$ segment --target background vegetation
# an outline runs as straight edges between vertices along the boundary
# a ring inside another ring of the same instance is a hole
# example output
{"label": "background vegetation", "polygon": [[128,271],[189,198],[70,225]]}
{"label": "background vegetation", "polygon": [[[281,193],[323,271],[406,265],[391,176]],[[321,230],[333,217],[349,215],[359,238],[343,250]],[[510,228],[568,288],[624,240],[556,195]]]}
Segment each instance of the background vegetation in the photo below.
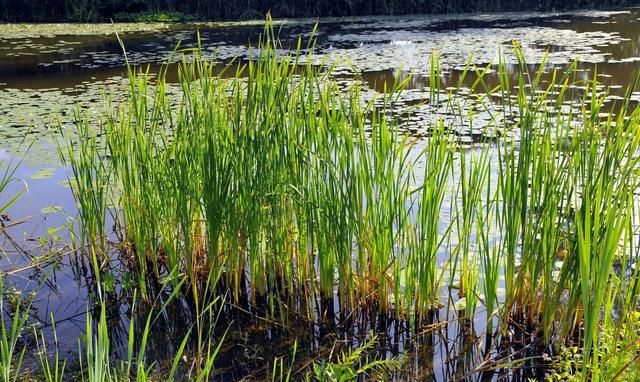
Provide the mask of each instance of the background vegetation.
{"label": "background vegetation", "polygon": [[139,19],[143,21],[154,21],[149,15],[158,15],[159,21],[182,21],[186,18],[211,19],[239,19],[262,18],[269,10],[276,18],[289,17],[304,17],[401,14],[416,13],[437,13],[542,10],[578,9],[631,6],[640,4],[639,0],[577,0],[573,1],[561,0],[363,0],[239,0],[232,2],[221,0],[34,0],[0,0],[0,20],[12,22],[60,21],[127,21]]}

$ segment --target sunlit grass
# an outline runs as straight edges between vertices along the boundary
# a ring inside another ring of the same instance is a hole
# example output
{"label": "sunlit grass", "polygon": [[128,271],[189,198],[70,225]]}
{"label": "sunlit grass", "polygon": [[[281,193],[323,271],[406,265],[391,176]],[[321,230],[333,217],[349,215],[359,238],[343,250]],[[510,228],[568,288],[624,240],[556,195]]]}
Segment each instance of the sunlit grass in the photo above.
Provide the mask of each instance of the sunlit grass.
{"label": "sunlit grass", "polygon": [[[272,31],[268,28],[255,57],[228,79],[214,76],[214,63],[202,57],[198,49],[186,52],[179,71],[181,99],[176,103],[168,98],[163,73],[151,84],[148,74],[130,68],[128,101],[107,110],[102,147],[95,132],[80,122],[80,141],[60,153],[73,171],[72,187],[79,206],[83,238],[89,245],[95,266],[115,249],[106,246],[104,227],[108,196],[113,198],[117,207],[118,249],[136,275],[144,299],[150,277],[166,282],[195,301],[198,316],[212,313],[199,304],[223,290],[235,303],[245,296],[273,319],[284,323],[292,315],[312,317],[317,306],[322,314],[332,311],[335,303],[342,309],[372,309],[420,324],[442,304],[453,304],[464,318],[475,315],[484,304],[489,332],[497,321],[503,334],[513,321],[541,329],[546,342],[575,336],[583,346],[584,378],[600,379],[597,332],[600,325],[610,325],[609,309],[624,300],[623,314],[636,308],[638,294],[629,294],[621,285],[637,286],[637,271],[626,277],[626,270],[637,261],[634,208],[638,186],[638,147],[640,140],[638,113],[625,102],[602,117],[602,96],[596,92],[596,79],[580,84],[587,90],[577,97],[571,90],[575,65],[543,84],[541,70],[530,74],[518,45],[514,46],[518,83],[516,88],[510,84],[502,57],[498,65],[500,84],[487,92],[502,95],[502,112],[512,111],[515,117],[502,131],[503,136],[465,150],[444,119],[438,119],[420,150],[416,141],[403,135],[392,102],[404,84],[394,84],[394,91],[365,103],[357,83],[344,92],[331,77],[331,68],[322,71],[298,50],[282,55]],[[453,94],[443,95],[437,78],[432,77],[430,103],[448,95],[451,110],[458,110]],[[567,102],[582,106],[579,114],[552,112]],[[198,347],[213,355],[218,351],[199,334]],[[444,286],[458,291],[449,302],[441,299]],[[94,349],[86,361],[98,365],[102,353]],[[96,375],[89,380],[104,380],[107,371],[89,367]],[[431,75],[437,77],[441,69],[436,57],[431,62]],[[204,361],[197,371],[207,374],[211,365]],[[448,222],[442,220],[445,209],[452,215]],[[475,84],[481,88],[484,69]],[[469,116],[460,114],[456,118],[464,122]],[[96,349],[102,347],[98,331]],[[503,95],[516,94],[515,102]]]}

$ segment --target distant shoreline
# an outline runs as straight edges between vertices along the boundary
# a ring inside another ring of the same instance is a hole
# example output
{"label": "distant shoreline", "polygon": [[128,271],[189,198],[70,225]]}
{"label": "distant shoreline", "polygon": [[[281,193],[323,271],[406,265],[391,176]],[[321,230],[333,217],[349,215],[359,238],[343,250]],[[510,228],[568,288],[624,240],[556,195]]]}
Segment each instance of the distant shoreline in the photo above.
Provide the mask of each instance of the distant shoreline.
{"label": "distant shoreline", "polygon": [[312,1],[306,0],[265,0],[261,1],[249,0],[237,0],[233,2],[185,0],[169,0],[161,2],[154,0],[127,1],[123,0],[93,0],[81,2],[73,0],[46,0],[37,4],[24,0],[0,0],[0,22],[134,22],[179,23],[194,21],[239,21],[263,19],[270,12],[274,19],[398,15],[509,12],[529,11],[538,12],[604,9],[618,9],[640,6],[640,0],[577,0],[573,1],[561,0],[447,0],[436,1],[430,0],[325,0]]}

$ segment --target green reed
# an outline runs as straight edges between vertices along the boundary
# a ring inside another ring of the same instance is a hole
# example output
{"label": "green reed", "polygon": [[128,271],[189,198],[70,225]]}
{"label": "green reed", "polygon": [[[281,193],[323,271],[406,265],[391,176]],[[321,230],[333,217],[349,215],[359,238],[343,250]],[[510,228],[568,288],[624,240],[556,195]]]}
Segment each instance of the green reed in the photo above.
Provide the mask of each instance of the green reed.
{"label": "green reed", "polygon": [[[25,305],[19,300],[15,303],[10,305],[6,300],[4,293],[4,285],[2,276],[0,274],[0,373],[0,377],[3,382],[14,382],[19,380],[20,374],[20,370],[26,349],[24,345],[19,343],[20,338],[26,327],[29,316],[29,311],[31,307],[31,299]],[[10,323],[5,323],[5,314],[9,317]]]}
{"label": "green reed", "polygon": [[60,354],[58,348],[58,341],[56,328],[54,319],[52,314],[51,318],[53,335],[54,351],[54,355],[53,359],[49,359],[47,342],[44,333],[40,332],[34,331],[38,350],[38,358],[40,365],[40,370],[45,382],[63,382],[64,378],[65,368],[67,363],[66,359],[62,360],[60,358]]}
{"label": "green reed", "polygon": [[[621,292],[621,284],[637,287],[637,274],[626,280],[616,264],[635,264],[632,242],[634,195],[638,187],[638,114],[626,101],[602,120],[602,96],[596,92],[596,81],[579,82],[574,79],[576,64],[543,80],[543,69],[530,73],[519,46],[515,45],[517,88],[512,86],[503,57],[497,64],[499,84],[490,90],[484,78],[490,68],[474,69],[468,64],[465,73],[476,73],[475,89],[502,96],[499,110],[488,104],[485,111],[493,116],[485,131],[501,128],[503,136],[464,151],[444,119],[438,119],[420,151],[415,141],[404,135],[393,102],[406,84],[398,81],[389,93],[365,103],[357,82],[344,92],[332,78],[332,65],[321,69],[299,50],[284,53],[269,27],[252,59],[241,65],[229,65],[230,79],[214,76],[215,64],[203,57],[199,48],[185,51],[179,67],[178,100],[169,97],[164,71],[151,83],[149,73],[130,68],[128,100],[106,110],[103,154],[96,139],[83,139],[63,153],[75,174],[74,190],[87,237],[100,240],[106,207],[103,196],[90,194],[108,185],[117,205],[121,255],[138,275],[143,298],[148,298],[145,286],[154,277],[193,297],[198,315],[210,313],[202,302],[223,291],[236,303],[246,294],[251,302],[265,307],[265,315],[283,323],[292,312],[312,317],[317,305],[324,314],[333,309],[334,298],[342,309],[371,308],[420,322],[440,305],[443,286],[456,287],[466,317],[475,314],[478,304],[485,305],[489,329],[496,316],[504,332],[514,320],[542,329],[546,341],[570,336],[581,326],[585,368],[598,362],[596,335],[604,309],[624,299],[626,310],[633,310],[636,295]],[[457,98],[449,93],[446,103],[458,121],[470,121]],[[439,102],[440,81],[433,77],[429,100]],[[565,105],[581,106],[581,113],[557,113]],[[431,63],[431,76],[439,76],[441,66],[434,56]],[[214,348],[201,338],[198,347],[213,353]],[[204,361],[198,370],[206,374],[211,365]],[[441,218],[448,207],[452,215],[448,223]],[[581,95],[572,89],[577,85],[585,89]],[[505,294],[498,293],[502,278]]]}
{"label": "green reed", "polygon": [[[16,164],[11,161],[7,162],[0,159],[0,196],[4,198],[4,194],[5,190],[10,183],[15,180],[15,174],[20,163]],[[16,194],[9,197],[9,200],[4,201],[0,203],[0,214],[3,214],[28,190],[24,189]],[[0,229],[4,229],[4,225]]]}
{"label": "green reed", "polygon": [[91,382],[106,382],[114,379],[110,357],[110,340],[107,323],[105,305],[100,306],[100,316],[96,326],[88,310],[85,329],[85,363],[82,362],[82,347],[79,347],[81,356],[81,361],[80,365],[82,372],[82,379]]}
{"label": "green reed", "polygon": [[445,132],[442,122],[431,136],[425,149],[425,154],[424,182],[420,191],[419,208],[417,221],[418,233],[415,238],[416,242],[410,247],[413,252],[409,252],[405,272],[406,296],[410,299],[404,304],[411,307],[415,300],[416,312],[421,316],[438,305],[440,301],[437,298],[441,284],[437,270],[438,262],[438,253],[442,246],[442,240],[447,236],[440,233],[440,216],[447,190],[444,186],[450,178],[453,166],[454,145]]}
{"label": "green reed", "polygon": [[[132,313],[126,338],[126,358],[115,360],[111,343],[110,326],[114,321],[107,316],[108,300],[101,300],[94,313],[87,311],[84,340],[79,340],[80,372],[74,377],[84,382],[100,381],[105,382],[132,381],[142,382],[158,380],[173,381],[199,381],[210,380],[214,370],[214,363],[226,336],[226,332],[221,335],[215,333],[222,310],[223,300],[219,297],[208,299],[201,312],[181,339],[171,362],[171,366],[167,371],[150,360],[154,355],[148,356],[147,347],[158,319],[167,314],[167,308],[178,300],[180,288],[178,288],[161,301],[157,298],[146,315],[141,314],[141,306],[134,295],[131,307]],[[56,342],[54,359],[50,360],[46,353],[46,346],[42,336],[45,353],[40,356],[42,372],[48,381],[60,381],[65,370],[66,360],[60,363]],[[188,346],[189,342],[196,345],[194,349]],[[54,339],[57,339],[54,326]]]}
{"label": "green reed", "polygon": [[585,348],[584,353],[585,363],[589,361],[592,350],[594,359],[598,358],[597,331],[601,312],[611,288],[610,280],[616,259],[628,257],[620,243],[628,234],[636,192],[638,185],[638,145],[640,141],[636,129],[637,117],[631,117],[628,122],[624,120],[624,109],[616,119],[612,114],[604,122],[596,121],[599,104],[594,87],[591,98],[592,107],[588,114],[584,112],[585,129],[575,134],[583,140],[573,153],[574,171],[573,181],[576,230],[575,250],[577,254],[580,285],[580,299],[583,309],[585,332],[584,338]]}

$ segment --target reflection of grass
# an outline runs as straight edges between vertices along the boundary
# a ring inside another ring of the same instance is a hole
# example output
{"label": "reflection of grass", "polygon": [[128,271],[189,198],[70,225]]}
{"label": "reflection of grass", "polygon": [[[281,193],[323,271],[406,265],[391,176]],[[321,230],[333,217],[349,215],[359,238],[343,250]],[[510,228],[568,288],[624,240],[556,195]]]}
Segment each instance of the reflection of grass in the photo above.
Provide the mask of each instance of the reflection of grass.
{"label": "reflection of grass", "polygon": [[[484,88],[483,71],[468,67],[465,73],[476,70],[480,101],[502,93],[499,107],[484,106],[490,115],[502,115],[484,128],[499,131],[502,137],[463,152],[448,122],[439,119],[419,151],[416,142],[400,134],[393,101],[406,82],[395,84],[392,92],[365,103],[356,84],[344,92],[331,80],[331,67],[324,73],[296,52],[279,57],[273,31],[268,27],[256,58],[246,64],[247,79],[238,73],[227,80],[213,77],[214,64],[201,57],[199,50],[180,67],[181,102],[176,106],[167,101],[162,74],[151,88],[148,75],[130,70],[129,102],[108,112],[102,147],[96,132],[79,122],[80,143],[61,154],[74,170],[71,185],[79,205],[83,236],[89,244],[98,276],[108,253],[103,233],[107,194],[117,195],[119,248],[138,277],[138,287],[146,299],[151,280],[164,280],[193,301],[198,317],[203,296],[225,291],[236,304],[248,294],[251,301],[261,301],[267,318],[285,323],[291,311],[311,317],[316,306],[326,313],[336,303],[343,309],[373,309],[420,324],[440,303],[443,284],[459,291],[451,300],[464,317],[476,314],[476,307],[483,303],[489,324],[497,317],[503,335],[513,321],[541,329],[545,342],[572,338],[582,343],[584,379],[601,380],[598,329],[623,325],[608,317],[614,306],[626,315],[637,303],[637,272],[627,275],[636,258],[634,194],[638,188],[639,114],[623,102],[613,114],[600,114],[604,96],[598,92],[596,81],[575,82],[575,63],[564,73],[556,73],[551,83],[542,83],[542,71],[530,74],[517,44],[516,89],[502,60],[498,65],[500,84],[494,89]],[[552,112],[566,103],[581,107],[580,115]],[[463,101],[450,93],[446,104],[455,112]],[[503,300],[497,295],[501,277],[506,291]],[[439,81],[433,81],[431,93],[440,95]],[[585,94],[574,94],[573,85],[586,87]],[[470,115],[457,114],[459,121],[471,120]],[[432,63],[432,73],[438,73],[439,64]],[[450,222],[440,218],[445,212],[451,216]],[[207,342],[198,336],[199,350]]]}
{"label": "reflection of grass", "polygon": [[[175,294],[158,307],[150,311],[144,320],[132,315],[124,341],[126,348],[126,358],[118,360],[113,358],[114,347],[112,343],[114,336],[110,333],[112,321],[107,315],[108,301],[102,300],[94,313],[88,310],[84,335],[78,339],[79,351],[79,367],[69,370],[70,359],[61,355],[58,349],[59,344],[55,324],[52,316],[53,346],[47,346],[47,338],[42,331],[34,330],[40,370],[30,371],[22,369],[22,360],[27,348],[28,342],[18,340],[23,334],[29,314],[16,307],[11,326],[6,330],[4,322],[0,322],[0,377],[3,382],[33,382],[37,381],[52,382],[61,382],[67,380],[86,382],[157,381],[210,381],[214,371],[214,362],[226,335],[224,334],[217,339],[213,336],[222,304],[219,298],[212,300],[203,310],[203,314],[197,317],[177,348],[169,369],[160,368],[155,363],[147,361],[147,345],[155,323],[165,312],[168,305],[174,301]],[[188,351],[187,344],[196,338],[195,327],[206,327],[206,341],[192,353]],[[4,300],[0,299],[0,308],[4,307]],[[48,349],[53,349],[53,357],[48,353]],[[0,278],[0,291],[3,285]],[[133,306],[137,307],[134,299]]]}
{"label": "reflection of grass", "polygon": [[194,18],[181,12],[159,11],[161,12],[151,12],[129,13],[119,13],[113,16],[116,22],[123,22],[166,23],[176,23],[192,21]]}

